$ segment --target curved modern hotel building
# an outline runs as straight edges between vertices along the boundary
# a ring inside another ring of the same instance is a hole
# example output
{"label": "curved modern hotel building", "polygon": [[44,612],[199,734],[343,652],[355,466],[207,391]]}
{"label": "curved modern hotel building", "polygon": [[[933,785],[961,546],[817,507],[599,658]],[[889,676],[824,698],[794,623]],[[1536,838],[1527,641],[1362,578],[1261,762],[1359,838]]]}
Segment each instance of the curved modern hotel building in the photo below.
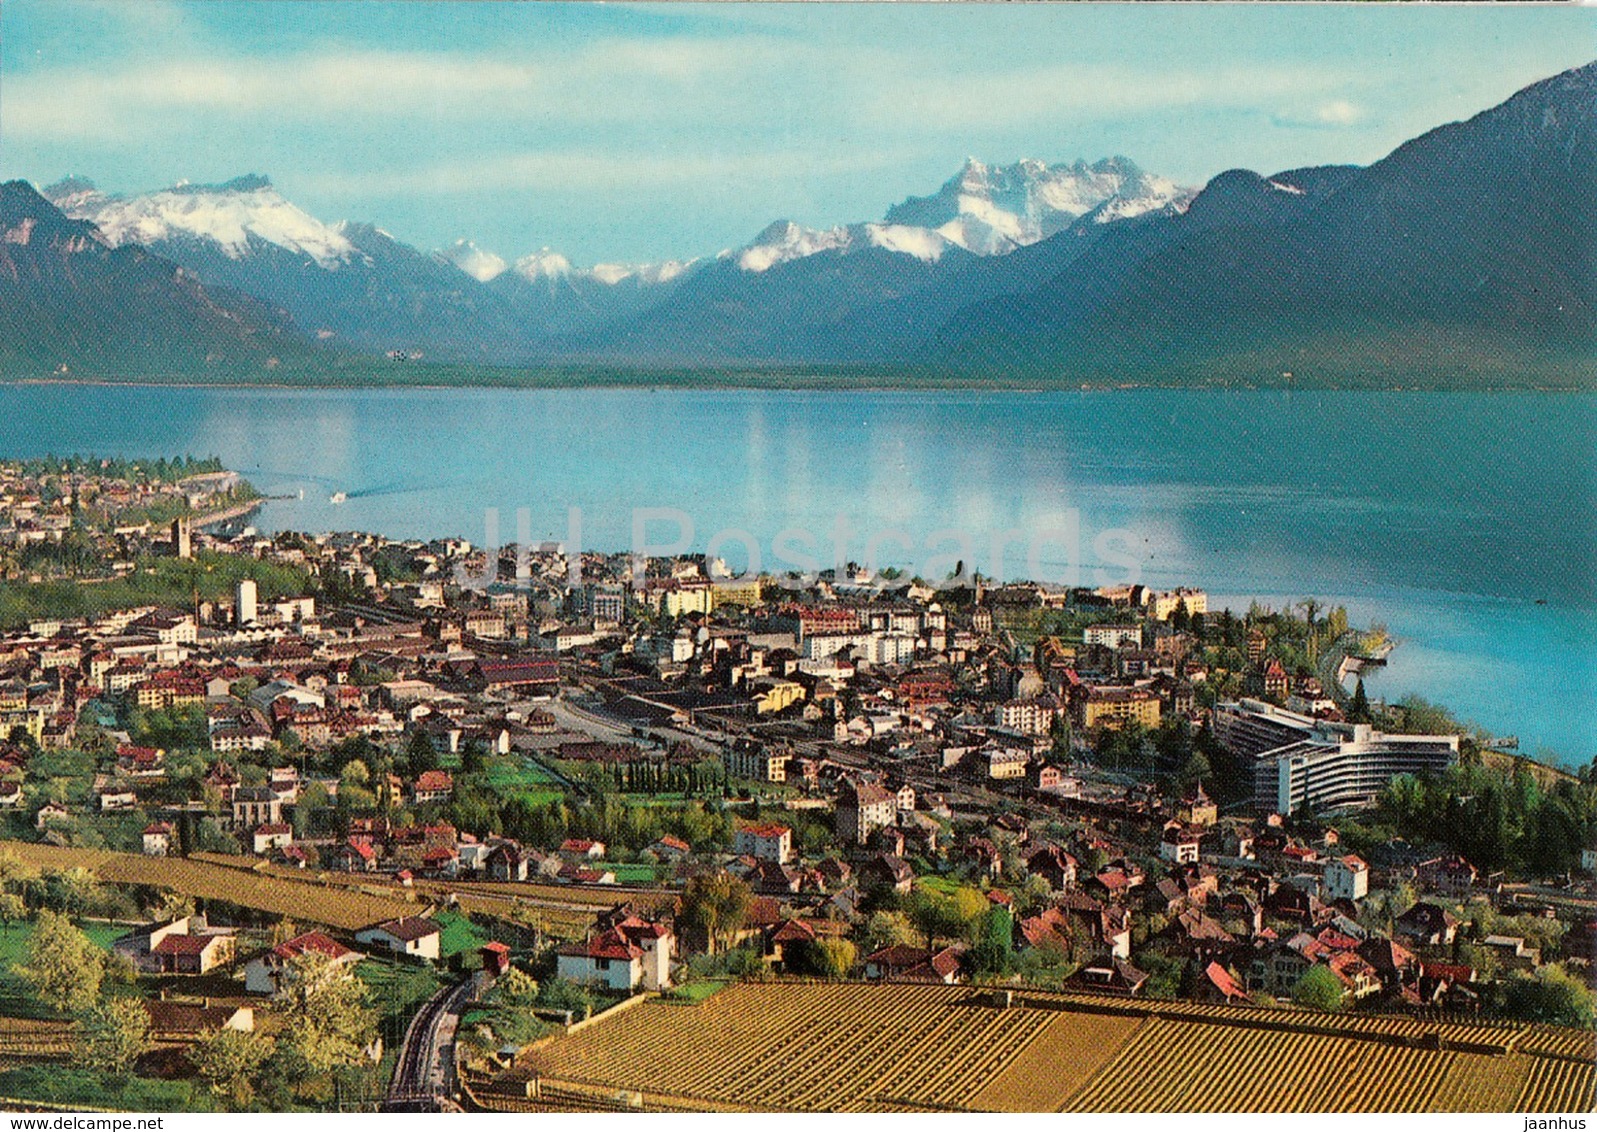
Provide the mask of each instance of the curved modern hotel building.
{"label": "curved modern hotel building", "polygon": [[1254,805],[1260,812],[1289,814],[1308,804],[1318,810],[1343,809],[1371,804],[1390,778],[1400,774],[1420,774],[1444,769],[1458,758],[1458,735],[1394,735],[1377,731],[1371,725],[1328,721],[1283,709],[1263,701],[1246,698],[1218,705],[1213,715],[1216,736],[1237,754],[1254,760]]}

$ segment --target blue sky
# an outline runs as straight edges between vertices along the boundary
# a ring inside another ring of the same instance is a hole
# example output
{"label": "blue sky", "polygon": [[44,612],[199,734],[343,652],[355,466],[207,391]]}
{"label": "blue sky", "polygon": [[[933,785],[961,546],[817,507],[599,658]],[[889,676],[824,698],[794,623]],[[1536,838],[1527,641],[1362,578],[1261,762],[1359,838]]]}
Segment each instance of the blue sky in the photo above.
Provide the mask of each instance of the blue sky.
{"label": "blue sky", "polygon": [[969,154],[994,163],[1032,156],[1052,161],[1120,154],[1189,185],[1238,165],[1266,172],[1312,163],[1373,161],[1414,134],[1491,106],[1524,85],[1592,58],[1597,11],[1567,6],[1299,5],[639,5],[342,2],[172,3],[165,0],[6,0],[0,8],[0,175],[45,183],[78,172],[117,192],[266,172],[288,197],[324,219],[368,219],[427,249],[465,236],[510,258],[549,245],[580,263],[692,256],[743,243],[776,217],[818,226],[876,217],[902,197],[934,191]]}

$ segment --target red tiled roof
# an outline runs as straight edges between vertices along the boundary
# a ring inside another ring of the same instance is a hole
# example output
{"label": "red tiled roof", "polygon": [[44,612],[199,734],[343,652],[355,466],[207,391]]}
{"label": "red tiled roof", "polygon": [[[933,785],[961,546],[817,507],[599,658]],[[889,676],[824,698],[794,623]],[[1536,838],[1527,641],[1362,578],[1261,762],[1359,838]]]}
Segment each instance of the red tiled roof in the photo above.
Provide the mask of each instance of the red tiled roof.
{"label": "red tiled roof", "polygon": [[416,780],[415,789],[422,792],[448,791],[452,789],[452,777],[447,771],[437,770],[430,770],[422,773]]}
{"label": "red tiled roof", "polygon": [[187,935],[173,934],[165,937],[153,950],[158,954],[181,955],[196,955],[201,953],[211,944],[224,936],[211,934],[197,935]]}
{"label": "red tiled roof", "polygon": [[299,955],[314,953],[336,960],[356,953],[320,931],[312,931],[304,933],[274,947],[272,953],[283,960]]}
{"label": "red tiled roof", "polygon": [[1227,969],[1223,967],[1217,962],[1211,962],[1205,969],[1204,974],[1208,981],[1228,999],[1235,997],[1240,998],[1247,996]]}

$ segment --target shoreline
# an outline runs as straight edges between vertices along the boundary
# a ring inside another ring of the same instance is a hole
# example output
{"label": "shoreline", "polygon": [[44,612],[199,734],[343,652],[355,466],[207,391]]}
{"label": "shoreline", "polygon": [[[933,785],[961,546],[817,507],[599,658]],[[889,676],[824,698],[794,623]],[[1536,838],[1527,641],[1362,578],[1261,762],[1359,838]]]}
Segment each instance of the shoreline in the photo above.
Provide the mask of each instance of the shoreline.
{"label": "shoreline", "polygon": [[986,393],[1007,395],[1157,391],[1161,392],[1252,393],[1447,394],[1597,396],[1597,385],[1520,383],[1454,386],[1439,384],[1361,384],[1331,381],[1321,382],[1047,382],[990,381],[980,378],[849,382],[845,377],[774,377],[768,380],[729,378],[724,380],[714,376],[652,377],[640,373],[637,377],[558,379],[537,378],[447,382],[380,379],[346,382],[323,380],[285,381],[197,381],[144,378],[0,378],[0,387],[63,387],[165,389],[321,391],[347,393],[401,390],[449,392],[479,390],[538,391],[616,390],[697,392],[716,391],[839,393]]}

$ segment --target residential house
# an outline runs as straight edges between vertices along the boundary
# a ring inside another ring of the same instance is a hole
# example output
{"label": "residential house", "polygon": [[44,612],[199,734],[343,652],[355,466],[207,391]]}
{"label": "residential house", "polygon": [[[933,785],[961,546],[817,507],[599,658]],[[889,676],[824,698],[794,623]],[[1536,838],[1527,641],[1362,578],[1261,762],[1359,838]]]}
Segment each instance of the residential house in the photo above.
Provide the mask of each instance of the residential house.
{"label": "residential house", "polygon": [[231,793],[234,829],[252,829],[262,824],[276,824],[282,822],[282,802],[278,795],[266,786],[251,787],[237,786]]}
{"label": "residential house", "polygon": [[173,826],[166,822],[155,822],[145,827],[142,832],[142,849],[144,856],[163,857],[168,856],[174,834]]}
{"label": "residential house", "polygon": [[1357,901],[1362,899],[1368,894],[1369,882],[1369,870],[1367,864],[1356,855],[1329,858],[1325,863],[1322,884],[1322,898],[1329,902],[1338,900]]}
{"label": "residential house", "polygon": [[347,947],[319,931],[310,931],[292,938],[250,959],[244,966],[246,990],[254,994],[275,996],[281,993],[283,972],[299,957],[308,954],[320,956],[327,961],[327,971],[346,970],[363,957],[361,953]]}
{"label": "residential house", "polygon": [[255,828],[252,835],[252,850],[255,855],[264,855],[272,851],[285,848],[292,844],[294,839],[292,826],[287,823],[265,823]]}
{"label": "residential house", "polygon": [[370,945],[398,955],[418,957],[437,961],[440,957],[441,925],[427,917],[415,916],[386,921],[357,931],[355,935],[356,942]]}
{"label": "residential house", "polygon": [[1245,1003],[1249,1000],[1246,991],[1229,970],[1216,961],[1211,961],[1201,969],[1194,994],[1197,1001],[1223,1003]]}
{"label": "residential house", "polygon": [[757,824],[741,825],[735,830],[733,851],[740,855],[746,855],[783,865],[792,858],[792,831],[790,827],[776,823],[767,822]]}
{"label": "residential house", "polygon": [[1200,839],[1196,831],[1189,829],[1177,820],[1166,824],[1161,837],[1159,848],[1160,858],[1180,865],[1196,863],[1199,859]]}
{"label": "residential house", "polygon": [[596,985],[615,990],[663,990],[670,986],[670,971],[675,939],[672,929],[665,923],[627,914],[586,940],[564,946],[557,951],[556,977],[587,985]]}
{"label": "residential house", "polygon": [[878,854],[866,862],[860,869],[861,882],[868,887],[885,887],[901,894],[909,892],[913,886],[914,872],[909,863],[899,856],[892,854]]}
{"label": "residential house", "polygon": [[153,969],[162,974],[203,975],[217,968],[231,963],[234,957],[236,942],[233,932],[227,929],[208,929],[198,932],[168,934],[150,950]]}
{"label": "residential house", "polygon": [[849,844],[866,845],[873,831],[894,824],[897,810],[897,797],[876,783],[849,778],[843,781],[837,800],[835,814],[835,830],[838,838]]}
{"label": "residential house", "polygon": [[569,838],[562,842],[558,851],[563,856],[574,858],[594,860],[601,859],[606,855],[606,845],[601,841],[577,838]]}
{"label": "residential house", "polygon": [[874,981],[905,982],[923,982],[953,984],[959,981],[961,965],[960,960],[961,952],[953,947],[946,947],[935,951],[903,944],[897,944],[873,952],[863,960],[863,970],[866,979]]}
{"label": "residential house", "polygon": [[1435,903],[1420,901],[1396,918],[1393,926],[1395,936],[1408,940],[1416,946],[1433,948],[1451,946],[1454,942],[1460,921],[1454,915]]}
{"label": "residential house", "polygon": [[142,1002],[149,1017],[148,1036],[156,1041],[190,1044],[223,1030],[229,1030],[249,1033],[255,1030],[254,1012],[252,1007],[229,1004],[211,1004],[208,999],[201,1002],[155,999]]}
{"label": "residential house", "polygon": [[417,804],[446,801],[452,796],[453,780],[449,772],[442,770],[423,771],[417,778],[412,789],[412,801]]}

